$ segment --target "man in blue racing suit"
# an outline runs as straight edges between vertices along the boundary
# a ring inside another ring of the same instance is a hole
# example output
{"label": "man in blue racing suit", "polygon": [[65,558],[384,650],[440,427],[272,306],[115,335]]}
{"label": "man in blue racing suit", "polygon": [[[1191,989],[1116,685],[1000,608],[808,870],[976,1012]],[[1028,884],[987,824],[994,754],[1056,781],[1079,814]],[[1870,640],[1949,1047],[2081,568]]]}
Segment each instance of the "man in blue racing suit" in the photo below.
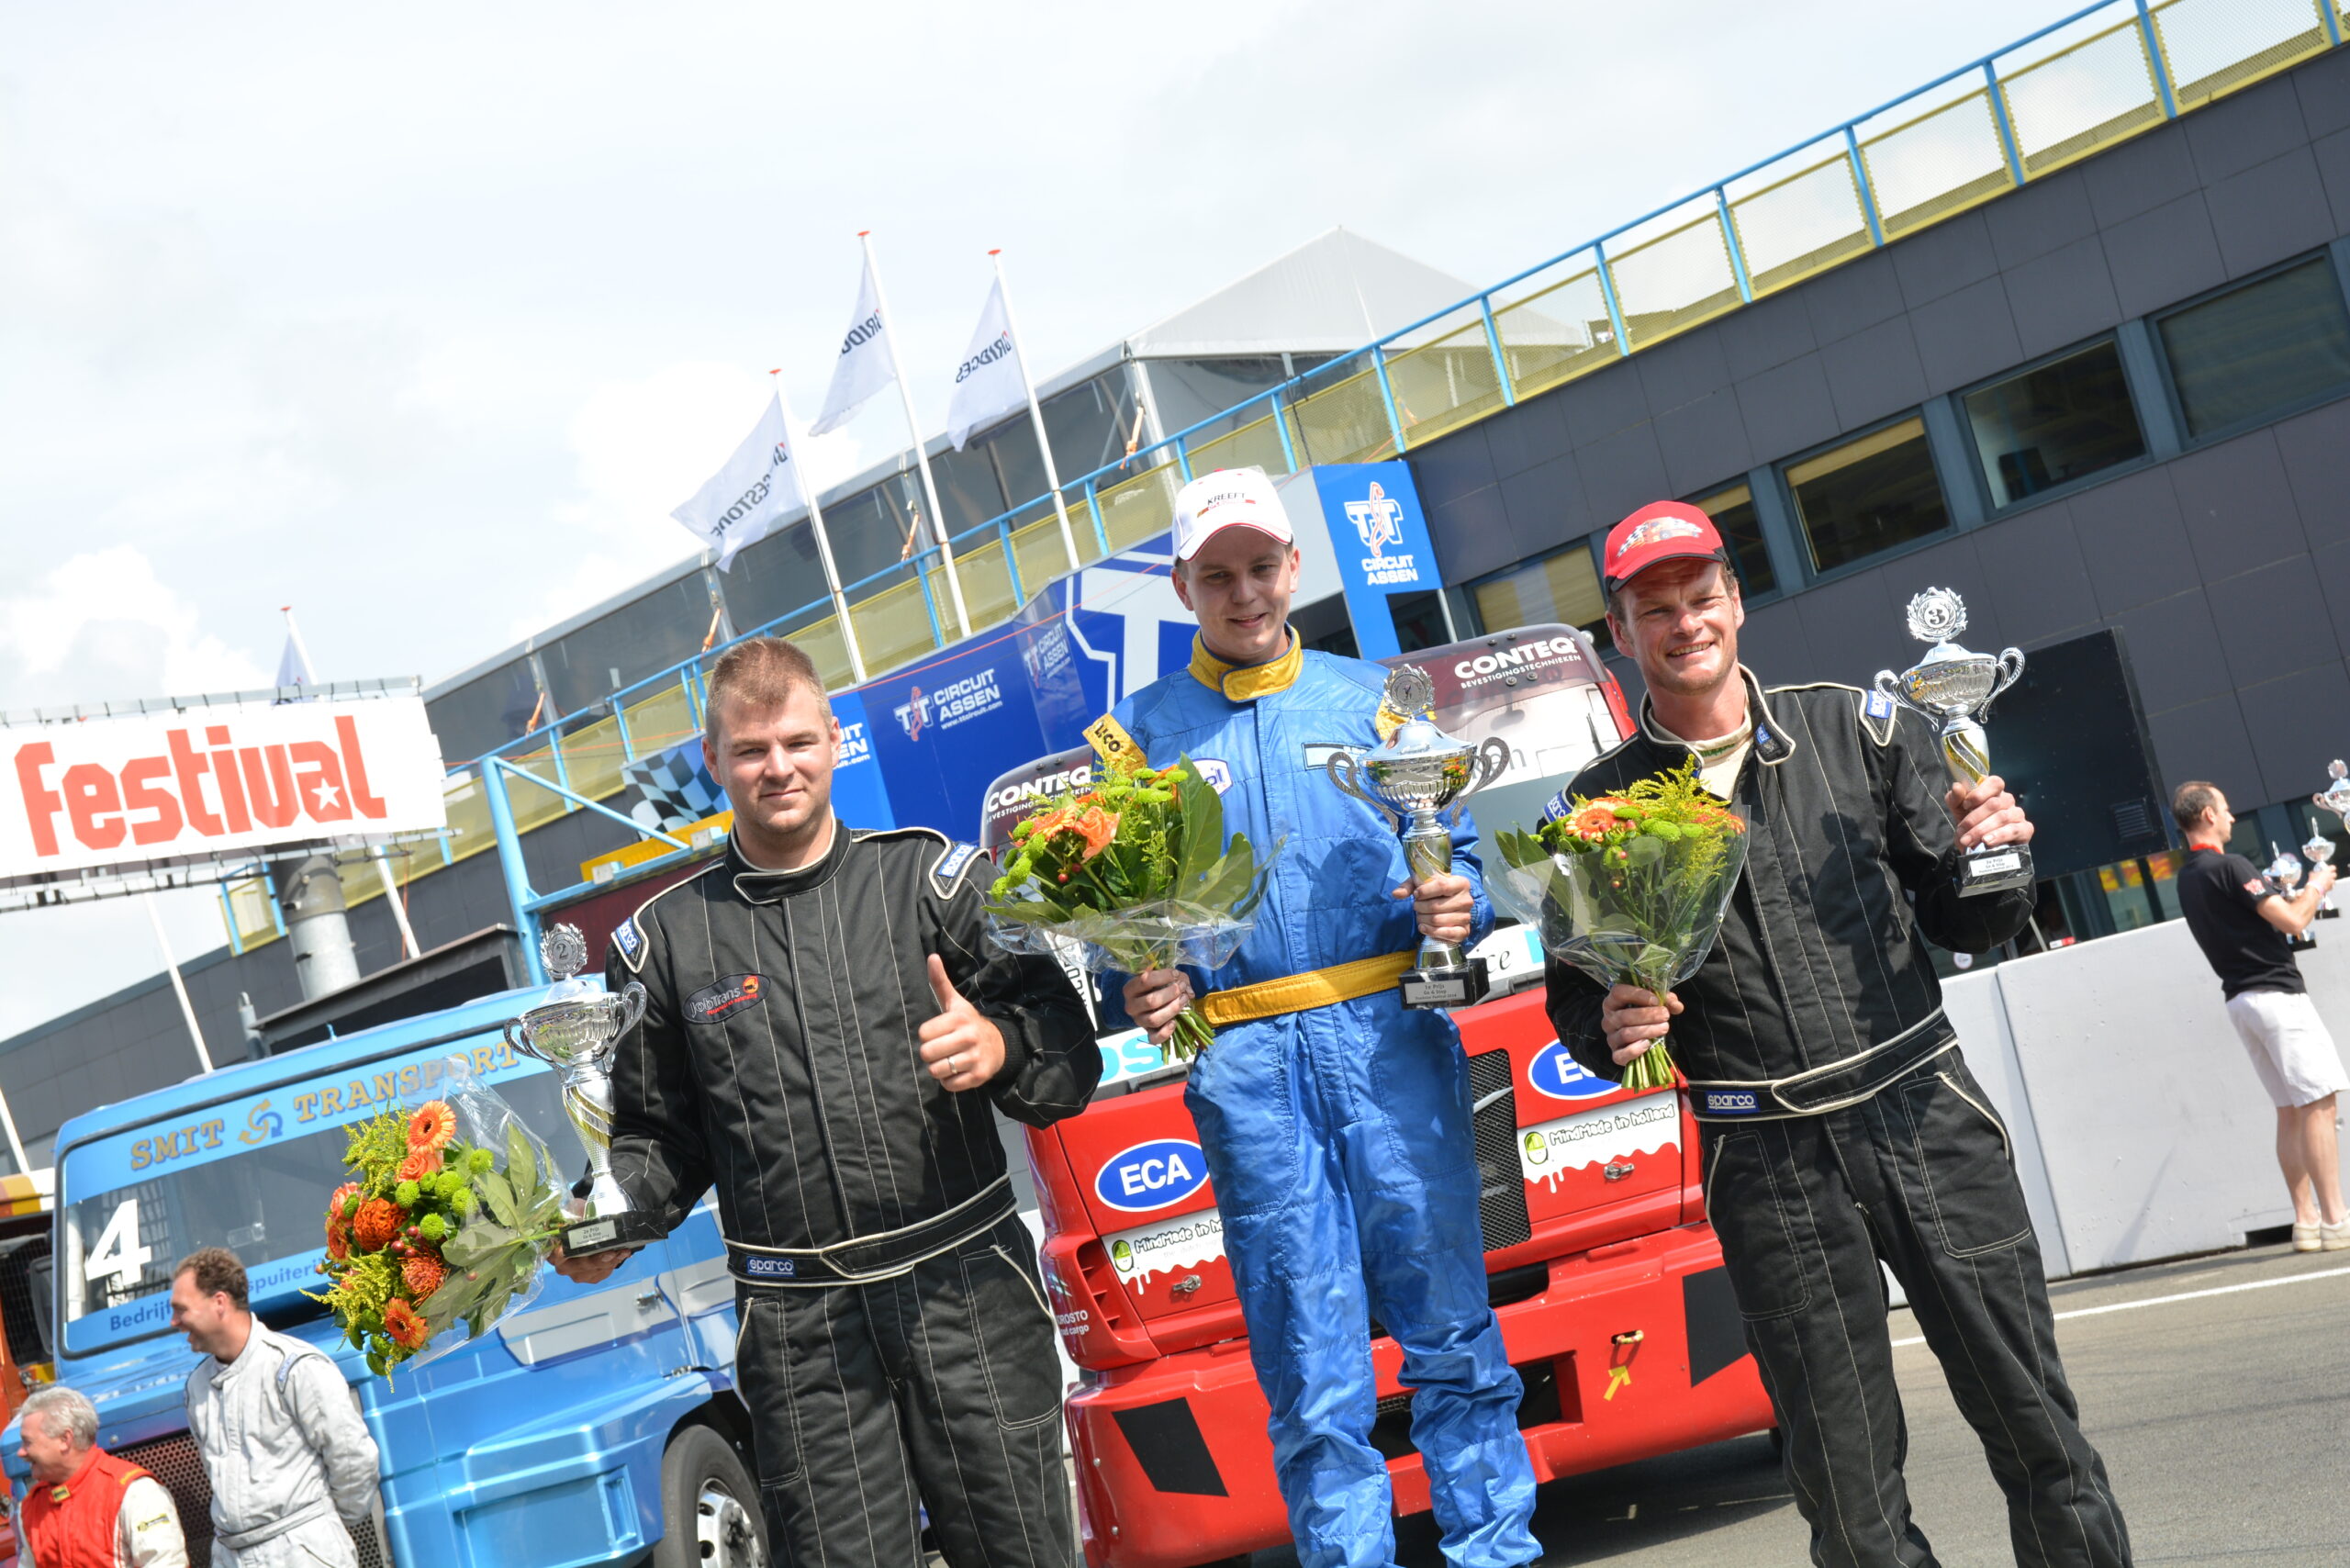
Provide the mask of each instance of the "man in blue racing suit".
{"label": "man in blue racing suit", "polygon": [[[1277,1473],[1303,1568],[1381,1568],[1393,1562],[1393,1506],[1385,1461],[1368,1440],[1377,1405],[1368,1317],[1372,1315],[1403,1350],[1402,1383],[1413,1391],[1411,1435],[1425,1462],[1445,1556],[1460,1568],[1508,1568],[1541,1555],[1528,1527],[1536,1482],[1515,1417],[1522,1394],[1487,1296],[1465,1058],[1453,1024],[1441,1011],[1404,1011],[1395,987],[1422,934],[1454,942],[1481,938],[1493,922],[1473,857],[1456,862],[1467,873],[1410,882],[1397,833],[1374,809],[1339,791],[1322,766],[1336,747],[1372,748],[1401,716],[1382,714],[1384,668],[1304,649],[1286,619],[1301,561],[1281,500],[1260,470],[1222,470],[1187,485],[1175,505],[1173,586],[1201,622],[1191,666],[1133,694],[1091,733],[1106,756],[1131,746],[1159,767],[1187,754],[1223,792],[1226,826],[1260,846],[1285,839],[1251,936],[1201,988],[1216,1038],[1192,1065],[1186,1093],[1216,1193],[1258,1379],[1268,1400]],[[1187,972],[1158,969],[1125,980],[1120,999],[1132,1020],[1160,1042],[1195,984]]]}

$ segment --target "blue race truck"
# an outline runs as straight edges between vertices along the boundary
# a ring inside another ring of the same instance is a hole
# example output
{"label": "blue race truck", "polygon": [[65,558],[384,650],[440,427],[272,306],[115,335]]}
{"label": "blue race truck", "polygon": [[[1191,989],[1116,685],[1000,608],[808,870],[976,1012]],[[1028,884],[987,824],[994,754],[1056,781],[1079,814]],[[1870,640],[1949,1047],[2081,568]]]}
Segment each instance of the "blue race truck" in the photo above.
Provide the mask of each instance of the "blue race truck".
{"label": "blue race truck", "polygon": [[[381,1452],[382,1508],[354,1537],[365,1568],[559,1568],[621,1562],[749,1567],[765,1562],[746,1414],[732,1380],[737,1321],[711,1200],[599,1286],[577,1287],[547,1272],[539,1296],[476,1341],[389,1381],[373,1376],[305,1289],[318,1286],[325,1200],[342,1177],[343,1127],[386,1105],[431,1099],[449,1057],[461,1052],[566,1163],[583,1157],[560,1104],[557,1075],[504,1043],[503,1024],[544,993],[510,991],[212,1073],[69,1120],[56,1137],[55,1375],[96,1404],[103,1444],[149,1469],[175,1495],[196,1565],[210,1562],[209,1490],[184,1416],[183,1384],[197,1358],[169,1327],[171,1269],[197,1246],[227,1245],[246,1263],[254,1311],[270,1325],[316,1342],[337,1361]],[[21,1500],[27,1478],[13,1424],[3,1439],[12,1497]]]}

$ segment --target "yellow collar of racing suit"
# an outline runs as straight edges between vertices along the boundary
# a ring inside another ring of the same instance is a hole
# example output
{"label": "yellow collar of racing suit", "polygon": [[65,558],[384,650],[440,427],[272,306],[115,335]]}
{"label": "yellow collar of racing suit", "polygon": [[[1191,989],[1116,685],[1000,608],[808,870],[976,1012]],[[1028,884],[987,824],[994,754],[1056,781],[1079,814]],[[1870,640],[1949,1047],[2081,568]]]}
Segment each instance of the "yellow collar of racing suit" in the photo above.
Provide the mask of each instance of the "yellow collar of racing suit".
{"label": "yellow collar of racing suit", "polygon": [[1235,701],[1247,701],[1291,688],[1302,671],[1304,649],[1297,633],[1290,628],[1288,650],[1279,658],[1262,665],[1243,666],[1227,664],[1209,653],[1203,638],[1195,633],[1190,667],[1191,675],[1204,686]]}

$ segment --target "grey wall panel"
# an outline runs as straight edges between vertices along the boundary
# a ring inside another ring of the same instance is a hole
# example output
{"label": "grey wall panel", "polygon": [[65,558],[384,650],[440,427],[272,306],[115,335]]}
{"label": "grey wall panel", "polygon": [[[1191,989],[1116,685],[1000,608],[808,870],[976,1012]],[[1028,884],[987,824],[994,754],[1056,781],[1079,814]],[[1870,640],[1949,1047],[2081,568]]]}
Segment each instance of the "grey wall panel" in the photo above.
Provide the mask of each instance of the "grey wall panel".
{"label": "grey wall panel", "polygon": [[1460,581],[1503,568],[1520,558],[1498,485],[1465,494],[1431,516],[1441,519],[1441,525],[1431,528],[1434,546],[1446,581]]}
{"label": "grey wall panel", "polygon": [[2233,687],[2203,589],[2190,581],[2186,590],[2111,619],[2124,630],[2143,705],[2150,713],[2230,694]]}
{"label": "grey wall panel", "polygon": [[2343,651],[2322,589],[2306,555],[2297,554],[2262,568],[2204,585],[2216,632],[2234,685],[2243,689],[2284,674],[2324,664],[2339,665]]}
{"label": "grey wall panel", "polygon": [[2350,54],[2336,50],[2298,68],[2286,76],[2297,92],[2307,135],[2314,140],[2350,129]]}
{"label": "grey wall panel", "polygon": [[2005,289],[2016,326],[2019,348],[2022,356],[2036,357],[2111,328],[2121,319],[2102,243],[2092,235],[2012,267],[2006,275]]}
{"label": "grey wall panel", "polygon": [[[1529,399],[1472,429],[1483,429],[1493,477],[1497,480],[1554,458],[1572,448],[1562,398],[1554,394]],[[1448,437],[1437,445],[1448,445],[1455,438]]]}
{"label": "grey wall panel", "polygon": [[1805,624],[1794,600],[1782,600],[1749,610],[1740,638],[1740,659],[1766,684],[1786,684],[1808,679],[1820,664],[1813,653]]}
{"label": "grey wall panel", "polygon": [[2315,144],[2312,148],[2337,230],[2350,232],[2350,129],[2333,133]]}
{"label": "grey wall panel", "polygon": [[2328,242],[2338,232],[2313,151],[2304,145],[2210,186],[2205,195],[2223,263],[2230,276],[2242,276]]}
{"label": "grey wall panel", "polygon": [[1889,250],[1906,306],[1911,310],[1993,275],[2000,264],[1982,208],[1959,215],[1922,231]]}
{"label": "grey wall panel", "polygon": [[1729,386],[1732,378],[1718,332],[1697,331],[1681,335],[1627,362],[1639,377],[1649,410],[1654,415],[1676,409]]}
{"label": "grey wall panel", "polygon": [[2240,704],[2232,691],[2221,697],[2148,713],[2148,722],[2166,793],[2190,778],[2216,783],[2232,800],[2247,803],[2266,800],[2266,784],[2252,749]]}
{"label": "grey wall panel", "polygon": [[1578,451],[1583,497],[1597,527],[1606,527],[1640,506],[1669,496],[1669,486],[1654,424],[1644,420]]}
{"label": "grey wall panel", "polygon": [[2002,639],[2028,649],[2097,628],[2101,622],[2096,596],[2068,508],[2060,501],[1990,525],[1975,536],[1978,558],[1985,566],[1986,609],[1997,619]]}
{"label": "grey wall panel", "polygon": [[1897,317],[1823,347],[1818,355],[1840,427],[1849,430],[1880,420],[1919,402],[1928,391],[1908,319]]}
{"label": "grey wall panel", "polygon": [[2200,183],[2209,186],[2268,161],[2289,149],[2305,145],[2310,137],[2294,82],[2280,75],[2207,106],[2180,122]]}
{"label": "grey wall panel", "polygon": [[1711,329],[1722,342],[1726,365],[1734,380],[1743,380],[1812,352],[1818,346],[1800,289],[1774,294],[1723,318]]}
{"label": "grey wall panel", "polygon": [[2196,579],[2196,564],[2168,470],[2160,467],[2140,471],[2084,491],[2069,499],[2076,529],[2101,613],[2111,619],[2136,606],[2167,597]]}
{"label": "grey wall panel", "polygon": [[[2346,398],[2279,423],[2272,432],[2307,543],[2314,549],[2350,540],[2350,400]],[[2337,601],[2344,613],[2350,613],[2350,600]]]}
{"label": "grey wall panel", "polygon": [[1471,491],[1494,483],[1496,476],[1489,445],[1497,427],[1517,422],[1515,409],[1488,420],[1469,426],[1449,439],[1440,441],[1414,454],[1413,473],[1423,507],[1439,507]]}
{"label": "grey wall panel", "polygon": [[1735,479],[1753,465],[1756,454],[1748,435],[1734,390],[1726,387],[1705,398],[1661,414],[1653,424],[1663,459],[1667,487],[1673,496],[1684,496],[1719,482]]}
{"label": "grey wall panel", "polygon": [[2081,164],[2092,209],[2100,229],[2110,229],[2198,189],[2200,181],[2184,136],[2174,127],[2140,136]]}
{"label": "grey wall panel", "polygon": [[1575,379],[1550,396],[1555,398],[1570,446],[1585,446],[1648,419],[1649,411],[1637,375],[1628,363],[1619,363]]}
{"label": "grey wall panel", "polygon": [[1775,682],[1790,683],[1818,679],[1863,684],[1902,651],[1906,642],[1900,608],[1881,570],[1863,572],[1807,592],[1790,601],[1801,619],[1812,664],[1808,669],[1774,671]]}
{"label": "grey wall panel", "polygon": [[1736,387],[1740,414],[1749,436],[1758,451],[1785,454],[1834,437],[1839,428],[1828,382],[1818,353],[1807,355],[1740,381]]}
{"label": "grey wall panel", "polygon": [[1980,209],[2001,268],[2013,268],[2065,245],[2094,236],[2098,226],[2079,166],[2037,180]]}
{"label": "grey wall panel", "polygon": [[1563,455],[1503,480],[1498,487],[1504,509],[1513,560],[1550,550],[1565,541],[1591,532],[1592,515],[1581,493],[1575,459]]}
{"label": "grey wall panel", "polygon": [[2105,229],[2102,240],[2121,313],[2133,317],[2154,310],[2224,282],[2226,274],[2202,193],[2196,190],[2145,213]]}
{"label": "grey wall panel", "polygon": [[1852,262],[1831,273],[1807,282],[1801,288],[1817,341],[1823,346],[1900,314],[1906,307],[1891,256],[1879,251]]}
{"label": "grey wall panel", "polygon": [[2167,465],[2200,577],[2215,580],[2306,552],[2308,543],[2273,434],[2265,428],[2179,458]]}
{"label": "grey wall panel", "polygon": [[1929,391],[1944,393],[2013,365],[2025,358],[2003,281],[1996,278],[1983,281],[1912,312],[1909,320]]}
{"label": "grey wall panel", "polygon": [[[2258,801],[2302,801],[2327,783],[2327,764],[2345,753],[2345,739],[2350,737],[2350,672],[2339,659],[2243,688],[2236,695],[2263,782]],[[2306,807],[2293,813],[2297,825],[2309,823],[2314,809]]]}

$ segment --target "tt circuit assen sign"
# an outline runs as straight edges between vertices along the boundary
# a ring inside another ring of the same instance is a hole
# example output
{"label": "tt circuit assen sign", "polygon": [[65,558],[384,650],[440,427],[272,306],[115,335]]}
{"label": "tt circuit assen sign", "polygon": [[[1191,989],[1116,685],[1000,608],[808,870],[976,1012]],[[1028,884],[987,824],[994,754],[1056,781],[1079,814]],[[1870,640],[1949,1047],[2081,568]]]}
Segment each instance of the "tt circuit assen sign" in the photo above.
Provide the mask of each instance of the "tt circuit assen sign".
{"label": "tt circuit assen sign", "polygon": [[0,878],[78,870],[111,865],[201,857],[288,842],[441,829],[444,824],[441,756],[421,699],[405,696],[347,701],[317,700],[271,705],[206,707],[66,723],[0,728],[8,771],[0,777]]}

